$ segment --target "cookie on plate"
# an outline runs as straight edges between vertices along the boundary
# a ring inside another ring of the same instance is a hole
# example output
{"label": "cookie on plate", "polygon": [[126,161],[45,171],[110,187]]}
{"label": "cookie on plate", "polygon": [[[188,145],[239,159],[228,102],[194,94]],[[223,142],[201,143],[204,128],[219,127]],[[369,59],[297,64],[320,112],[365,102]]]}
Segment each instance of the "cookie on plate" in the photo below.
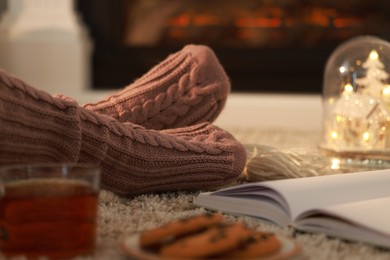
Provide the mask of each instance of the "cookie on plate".
{"label": "cookie on plate", "polygon": [[140,246],[143,248],[149,248],[158,247],[166,243],[181,237],[207,229],[209,227],[223,222],[223,218],[222,214],[203,214],[181,219],[175,220],[159,227],[154,229],[145,231],[141,233],[140,238]]}
{"label": "cookie on plate", "polygon": [[268,256],[279,251],[281,247],[281,242],[277,236],[273,233],[269,233],[263,232],[253,231],[249,239],[238,247],[231,251],[219,257],[223,259],[255,259],[263,257]]}
{"label": "cookie on plate", "polygon": [[164,258],[172,258],[176,259],[193,258],[203,258],[216,256],[230,251],[239,246],[249,239],[252,232],[239,222],[234,223],[223,223],[215,225],[202,232],[186,237],[165,245],[163,245],[159,253]]}

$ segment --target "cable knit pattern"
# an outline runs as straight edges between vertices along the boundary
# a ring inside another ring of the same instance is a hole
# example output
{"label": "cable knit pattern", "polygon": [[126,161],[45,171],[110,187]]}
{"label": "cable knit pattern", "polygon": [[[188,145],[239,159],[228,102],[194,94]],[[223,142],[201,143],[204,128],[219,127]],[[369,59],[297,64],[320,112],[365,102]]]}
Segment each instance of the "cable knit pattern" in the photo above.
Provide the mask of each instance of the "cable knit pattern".
{"label": "cable knit pattern", "polygon": [[149,192],[172,190],[209,188],[224,185],[235,180],[243,170],[246,160],[246,153],[244,147],[227,132],[213,125],[206,123],[179,129],[158,131],[147,129],[141,126],[130,123],[121,123],[110,117],[103,115],[94,115],[88,110],[79,109],[82,128],[82,145],[80,157],[80,161],[96,163],[103,169],[103,187],[121,195],[132,195]]}
{"label": "cable knit pattern", "polygon": [[75,101],[67,97],[55,98],[44,92],[36,89],[0,70],[0,165],[39,162],[80,162],[98,165],[102,170],[102,187],[121,195],[134,195],[148,192],[201,189],[225,185],[235,180],[243,170],[246,160],[245,148],[229,133],[208,123],[204,123],[183,128],[156,131],[128,122],[122,123],[108,115],[102,115],[78,106]]}
{"label": "cable knit pattern", "polygon": [[[51,95],[46,92],[33,88],[25,83],[25,82],[5,71],[1,69],[0,70],[0,81],[3,85],[5,87],[12,88],[16,90],[17,89],[27,95],[34,99],[43,101],[48,104],[53,105],[60,109],[64,110],[68,108],[65,101],[64,103],[60,100],[53,99]],[[77,103],[73,101],[73,106],[77,105]],[[2,95],[3,97],[6,95]]]}
{"label": "cable knit pattern", "polygon": [[[215,131],[218,127],[211,128],[209,124],[204,123],[198,127],[204,127],[208,128],[204,130],[207,134],[200,135],[199,133],[193,138],[188,138],[178,137],[154,130],[146,129],[144,127],[130,123],[126,123],[122,124],[107,116],[94,114],[89,111],[83,110],[79,110],[81,119],[89,122],[95,124],[95,127],[104,127],[109,129],[111,133],[117,135],[117,137],[125,137],[130,138],[134,141],[144,144],[154,146],[161,146],[167,149],[176,149],[180,151],[190,151],[198,153],[201,153],[205,152],[211,154],[218,154],[222,152],[221,148],[223,144],[218,142],[226,137],[225,134],[221,134],[221,132]],[[191,127],[184,130],[188,132]],[[165,133],[169,133],[169,131],[165,131]]]}
{"label": "cable knit pattern", "polygon": [[227,96],[230,91],[230,83],[226,74],[212,50],[206,46],[196,45],[188,45],[180,51],[171,55],[139,79],[122,90],[106,99],[95,104],[87,104],[83,107],[93,111],[111,116],[121,122],[132,122],[153,129],[163,129],[181,127],[204,122],[212,122],[219,114],[225,105]]}
{"label": "cable knit pattern", "polygon": [[0,165],[17,163],[40,162],[52,161],[71,162],[77,161],[81,144],[80,122],[77,117],[78,109],[76,102],[57,100],[53,100],[49,94],[30,87],[22,81],[0,70]]}

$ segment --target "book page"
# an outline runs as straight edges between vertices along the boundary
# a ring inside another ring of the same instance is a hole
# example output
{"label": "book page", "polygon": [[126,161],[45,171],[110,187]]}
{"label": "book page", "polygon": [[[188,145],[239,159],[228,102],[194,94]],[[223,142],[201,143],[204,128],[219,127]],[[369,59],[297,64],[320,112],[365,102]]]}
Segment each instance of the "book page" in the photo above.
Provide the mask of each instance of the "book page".
{"label": "book page", "polygon": [[194,204],[196,205],[205,207],[210,209],[232,214],[235,215],[243,215],[250,216],[260,218],[281,226],[285,226],[289,225],[291,221],[284,209],[278,205],[275,201],[263,195],[260,200],[258,196],[253,195],[236,197],[237,196],[215,196],[209,193],[202,193],[195,199]]}
{"label": "book page", "polygon": [[385,197],[383,198],[379,198],[330,206],[320,209],[314,209],[306,212],[298,217],[294,224],[297,229],[308,231],[323,232],[330,235],[338,237],[366,242],[388,247],[390,246],[390,197]]}
{"label": "book page", "polygon": [[257,185],[250,185],[242,185],[236,186],[236,189],[227,188],[217,192],[205,192],[198,195],[193,202],[196,205],[219,211],[225,212],[238,215],[246,215],[261,218],[274,223],[280,226],[287,226],[292,222],[288,211],[288,207],[282,197],[274,191],[265,187],[261,187]]}
{"label": "book page", "polygon": [[[250,207],[256,207],[254,200],[261,200],[265,197],[269,199],[264,203],[273,204],[268,207],[284,208],[279,210],[280,214],[286,213],[290,223],[300,214],[305,211],[316,208],[320,208],[332,205],[382,197],[390,196],[390,170],[380,170],[378,171],[373,171],[312,177],[271,181],[245,184],[224,189],[214,192],[201,194],[195,199],[194,203],[200,206],[210,207],[218,210],[226,210],[246,215],[248,213],[239,205],[235,205],[234,201],[228,198],[240,198],[240,204],[250,201]],[[266,213],[262,214],[262,208],[256,209],[258,217],[268,217]],[[219,208],[217,203],[212,201],[218,199],[220,204],[222,199],[224,200],[224,208]],[[239,211],[235,208],[241,207]],[[279,217],[284,219],[287,217]]]}
{"label": "book page", "polygon": [[260,184],[274,189],[281,193],[286,200],[290,207],[291,218],[294,219],[303,212],[315,208],[322,208],[327,206],[382,197],[390,196],[390,190],[389,186],[390,180],[390,170],[381,170],[377,171],[373,171],[330,175],[324,176],[303,178],[275,181],[264,182]]}

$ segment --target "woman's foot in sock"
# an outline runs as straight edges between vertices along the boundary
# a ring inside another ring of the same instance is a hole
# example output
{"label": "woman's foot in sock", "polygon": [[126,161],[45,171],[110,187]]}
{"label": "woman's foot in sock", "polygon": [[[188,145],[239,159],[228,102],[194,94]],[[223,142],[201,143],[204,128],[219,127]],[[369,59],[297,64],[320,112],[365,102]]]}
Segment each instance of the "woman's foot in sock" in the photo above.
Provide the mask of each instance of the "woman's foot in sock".
{"label": "woman's foot in sock", "polygon": [[230,92],[230,82],[223,68],[214,53],[209,47],[200,45],[188,45],[181,50],[169,56],[143,76],[117,93],[99,102],[84,105],[86,109],[111,116],[121,122],[130,122],[141,125],[147,128],[159,130],[164,129],[182,127],[204,122],[213,122],[220,113],[226,102],[227,97]]}

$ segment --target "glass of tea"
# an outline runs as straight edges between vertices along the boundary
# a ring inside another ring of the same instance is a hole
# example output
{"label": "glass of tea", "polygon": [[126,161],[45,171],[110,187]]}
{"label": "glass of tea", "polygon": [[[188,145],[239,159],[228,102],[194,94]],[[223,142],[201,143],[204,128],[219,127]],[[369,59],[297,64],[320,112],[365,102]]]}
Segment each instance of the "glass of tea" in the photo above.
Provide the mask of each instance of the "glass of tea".
{"label": "glass of tea", "polygon": [[100,177],[100,169],[94,166],[79,164],[36,164],[32,165],[17,165],[0,168],[0,259],[2,254],[8,257],[23,256],[30,258],[47,257],[51,259],[68,258],[83,255],[92,255],[94,251],[96,231],[98,198]]}

